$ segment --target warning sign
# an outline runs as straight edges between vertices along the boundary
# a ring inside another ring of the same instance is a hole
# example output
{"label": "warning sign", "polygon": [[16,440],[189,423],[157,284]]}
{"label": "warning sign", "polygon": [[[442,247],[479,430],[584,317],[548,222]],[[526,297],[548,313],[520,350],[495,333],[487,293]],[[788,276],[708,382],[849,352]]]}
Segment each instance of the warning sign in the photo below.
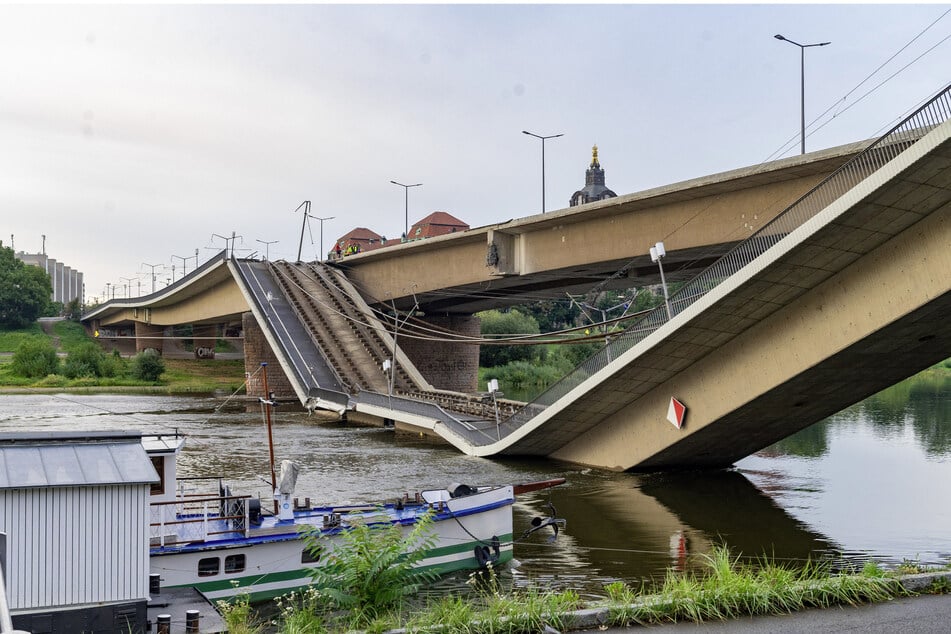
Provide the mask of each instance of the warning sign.
{"label": "warning sign", "polygon": [[679,429],[682,427],[686,412],[686,406],[674,397],[671,397],[667,415],[667,419],[676,427]]}

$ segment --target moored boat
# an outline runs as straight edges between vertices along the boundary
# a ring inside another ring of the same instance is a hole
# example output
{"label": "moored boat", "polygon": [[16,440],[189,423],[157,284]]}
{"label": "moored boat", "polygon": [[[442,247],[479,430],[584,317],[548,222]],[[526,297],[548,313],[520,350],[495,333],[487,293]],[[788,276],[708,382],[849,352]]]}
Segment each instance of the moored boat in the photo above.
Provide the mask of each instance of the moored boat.
{"label": "moored boat", "polygon": [[[152,490],[150,529],[150,572],[159,575],[164,587],[195,587],[212,600],[229,600],[245,594],[255,603],[305,587],[311,582],[310,570],[323,562],[308,551],[305,533],[318,534],[325,548],[333,548],[345,532],[358,523],[381,527],[398,526],[407,535],[423,515],[430,514],[432,546],[424,551],[417,566],[439,574],[503,564],[512,559],[514,542],[512,511],[515,493],[513,485],[485,486],[451,485],[447,488],[423,491],[390,503],[337,506],[316,506],[307,498],[293,497],[297,465],[284,460],[277,483],[273,508],[270,501],[233,493],[216,478],[176,478],[176,457],[186,441],[182,436],[143,437],[143,444],[161,478]],[[531,491],[565,482],[553,480],[543,484],[519,485]],[[216,489],[202,494],[200,486]]]}

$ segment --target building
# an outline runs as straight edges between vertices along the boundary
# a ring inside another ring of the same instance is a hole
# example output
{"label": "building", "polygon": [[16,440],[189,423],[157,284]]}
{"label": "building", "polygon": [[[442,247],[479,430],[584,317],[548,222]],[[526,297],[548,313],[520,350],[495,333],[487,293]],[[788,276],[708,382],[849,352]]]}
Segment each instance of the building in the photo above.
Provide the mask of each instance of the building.
{"label": "building", "polygon": [[386,244],[386,238],[367,228],[359,227],[338,238],[328,255],[332,258],[339,256],[341,257],[364,252],[380,248]]}
{"label": "building", "polygon": [[0,434],[0,557],[14,627],[36,633],[113,632],[141,632],[145,630],[149,589],[149,488],[161,482],[144,448],[139,432],[21,432]]}
{"label": "building", "polygon": [[411,228],[407,240],[413,240],[433,237],[467,230],[471,227],[467,224],[448,213],[440,211],[436,211],[415,223]]}
{"label": "building", "polygon": [[84,304],[84,296],[83,273],[47,256],[46,253],[30,254],[21,251],[15,253],[15,257],[26,264],[40,267],[45,270],[50,277],[52,288],[51,300],[65,304],[75,299],[79,300],[80,304]]}
{"label": "building", "polygon": [[606,199],[616,197],[616,193],[605,186],[605,174],[599,163],[597,144],[592,147],[592,159],[589,167],[586,172],[586,182],[584,188],[574,193],[571,197],[569,203],[571,207]]}

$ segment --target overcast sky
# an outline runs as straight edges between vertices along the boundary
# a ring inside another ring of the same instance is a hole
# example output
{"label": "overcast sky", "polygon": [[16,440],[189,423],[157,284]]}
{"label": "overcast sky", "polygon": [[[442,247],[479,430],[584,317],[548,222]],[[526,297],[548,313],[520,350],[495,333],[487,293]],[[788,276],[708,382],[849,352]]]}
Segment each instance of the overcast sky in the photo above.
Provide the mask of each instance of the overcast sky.
{"label": "overcast sky", "polygon": [[[409,191],[409,223],[440,209],[476,227],[540,213],[541,203],[540,142],[520,132],[565,135],[546,143],[547,209],[565,208],[572,193],[581,187],[595,142],[610,189],[625,194],[799,153],[800,50],[773,37],[777,32],[801,43],[832,42],[806,51],[806,122],[833,107],[807,139],[807,152],[876,136],[951,81],[951,6],[941,5],[719,5],[111,6],[0,6],[0,241],[18,251],[40,252],[45,233],[47,254],[85,273],[87,299],[103,296],[106,282],[121,285],[146,270],[142,263],[164,264],[163,282],[197,249],[202,263],[225,243],[211,234],[238,235],[239,256],[269,246],[271,259],[296,259],[302,216],[293,212],[304,199],[313,201],[312,215],[335,218],[324,223],[325,251],[336,237],[359,225],[397,239],[404,225],[404,191],[389,181],[424,184]],[[314,259],[319,249],[319,223],[304,238],[304,259]]]}

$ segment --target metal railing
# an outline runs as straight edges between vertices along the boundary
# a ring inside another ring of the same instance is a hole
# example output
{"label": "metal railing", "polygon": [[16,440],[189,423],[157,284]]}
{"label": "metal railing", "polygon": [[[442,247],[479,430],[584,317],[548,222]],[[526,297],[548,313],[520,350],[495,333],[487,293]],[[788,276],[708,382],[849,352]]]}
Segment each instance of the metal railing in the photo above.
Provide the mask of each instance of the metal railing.
{"label": "metal railing", "polygon": [[[248,495],[232,495],[227,487],[222,487],[220,477],[179,477],[179,489],[174,500],[150,502],[150,542],[152,546],[169,546],[177,544],[204,541],[214,535],[230,535],[236,533],[246,536],[250,525],[249,520]],[[185,481],[219,481],[219,493],[185,492]]]}
{"label": "metal railing", "polygon": [[801,226],[913,144],[934,128],[951,118],[951,84],[923,106],[836,170],[753,235],[741,242],[684,286],[670,300],[671,318],[663,305],[657,307],[617,336],[608,344],[514,415],[501,423],[502,436],[510,434],[539,414],[669,321],[731,276],[740,271],[794,230]]}

